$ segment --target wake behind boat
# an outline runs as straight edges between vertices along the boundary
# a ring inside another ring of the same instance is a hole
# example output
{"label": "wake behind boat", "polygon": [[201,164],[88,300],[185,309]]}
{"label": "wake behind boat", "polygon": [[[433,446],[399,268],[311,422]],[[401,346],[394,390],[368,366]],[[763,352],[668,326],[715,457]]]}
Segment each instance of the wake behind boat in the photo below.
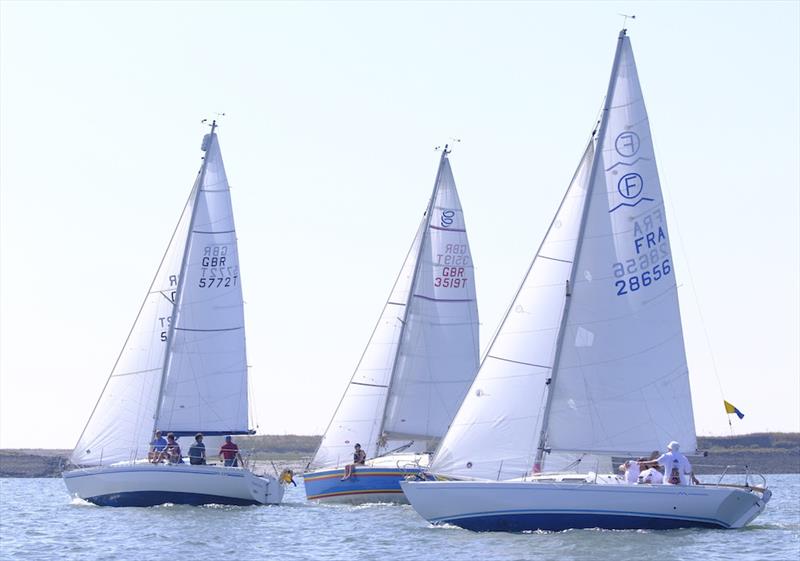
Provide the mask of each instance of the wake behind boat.
{"label": "wake behind boat", "polygon": [[463,481],[403,482],[402,487],[414,508],[431,523],[451,523],[472,530],[558,530],[594,527],[616,529],[699,527],[739,528],[761,514],[772,493],[764,487],[725,485],[675,485],[625,484],[614,475],[596,475],[611,470],[613,457],[645,457],[674,439],[696,451],[696,436],[676,284],[665,213],[648,121],[629,38],[624,29],[620,34],[598,134],[590,140],[566,194],[520,288],[484,358],[475,381],[434,458],[430,469],[438,478]]}
{"label": "wake behind boat", "polygon": [[[407,257],[361,359],[304,478],[307,499],[334,502],[407,502],[398,483],[405,475],[419,474],[428,463],[429,455],[441,439],[475,375],[478,364],[478,320],[473,269],[463,214],[445,147],[441,156],[432,194]],[[360,444],[367,458],[365,465],[357,465],[348,478],[348,465],[354,462],[354,447]]]}
{"label": "wake behind boat", "polygon": [[[179,436],[250,434],[243,305],[237,244],[229,188],[214,123],[201,144],[205,155],[198,177],[151,286],[104,389],[71,456],[71,463],[79,468],[62,474],[70,494],[99,505],[118,506],[149,506],[167,503],[198,505],[211,503],[238,505],[281,503],[284,490],[277,477],[257,476],[244,467],[184,463],[179,454],[173,454],[172,463],[160,464],[148,444],[156,429]],[[208,457],[216,456],[216,450],[207,450]]]}

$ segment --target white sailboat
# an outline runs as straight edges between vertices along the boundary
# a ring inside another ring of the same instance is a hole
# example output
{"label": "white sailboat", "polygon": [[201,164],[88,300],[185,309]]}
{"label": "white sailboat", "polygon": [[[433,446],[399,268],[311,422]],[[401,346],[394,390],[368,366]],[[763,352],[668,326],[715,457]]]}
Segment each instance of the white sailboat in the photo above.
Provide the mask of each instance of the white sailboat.
{"label": "white sailboat", "polygon": [[[462,210],[445,147],[442,153],[432,195],[397,279],[367,346],[304,477],[307,497],[313,500],[347,502],[381,501],[406,502],[398,481],[410,473],[417,473],[428,463],[429,455],[446,431],[478,368],[478,318],[473,267]],[[368,458],[365,466],[358,466],[352,477],[342,480],[345,466],[353,461],[355,443],[361,444]]]}
{"label": "white sailboat", "polygon": [[669,236],[648,121],[629,38],[624,29],[620,34],[598,134],[590,140],[568,190],[520,288],[484,358],[475,381],[432,462],[429,470],[447,481],[401,483],[415,510],[432,523],[448,523],[474,530],[559,530],[573,528],[670,528],[692,526],[739,528],[755,518],[764,508],[772,493],[764,488],[711,485],[625,485],[611,473],[611,457],[643,457],[677,439],[685,450],[697,450],[688,373]]}
{"label": "white sailboat", "polygon": [[[78,468],[62,474],[70,494],[102,506],[149,506],[166,503],[238,505],[280,503],[284,490],[277,478],[257,476],[244,467],[226,467],[218,465],[155,464],[148,460],[149,442],[156,430],[192,438],[198,431],[207,436],[249,434],[247,371],[243,305],[237,244],[229,188],[214,123],[201,144],[205,154],[200,171],[165,254],[123,348],[70,460]],[[215,457],[217,450],[207,450],[208,457]]]}

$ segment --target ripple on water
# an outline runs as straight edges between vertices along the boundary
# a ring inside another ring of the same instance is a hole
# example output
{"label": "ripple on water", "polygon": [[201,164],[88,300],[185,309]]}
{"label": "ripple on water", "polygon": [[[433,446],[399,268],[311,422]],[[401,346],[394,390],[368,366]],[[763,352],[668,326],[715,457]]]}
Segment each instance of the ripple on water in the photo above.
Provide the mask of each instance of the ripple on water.
{"label": "ripple on water", "polygon": [[164,505],[150,508],[102,508],[68,496],[60,479],[0,479],[0,559],[88,561],[151,558],[155,549],[166,555],[165,545],[180,558],[199,554],[203,557],[292,561],[353,559],[354,549],[362,557],[393,561],[436,561],[557,560],[572,561],[637,558],[657,554],[659,561],[679,560],[730,561],[732,553],[736,559],[781,560],[800,558],[800,475],[770,477],[774,496],[758,523],[737,531],[691,529],[664,531],[634,530],[623,531],[581,530],[511,534],[470,532],[454,526],[432,526],[420,518],[411,507],[378,504],[350,505],[320,505],[306,502],[302,485],[287,490],[285,505],[262,507]]}

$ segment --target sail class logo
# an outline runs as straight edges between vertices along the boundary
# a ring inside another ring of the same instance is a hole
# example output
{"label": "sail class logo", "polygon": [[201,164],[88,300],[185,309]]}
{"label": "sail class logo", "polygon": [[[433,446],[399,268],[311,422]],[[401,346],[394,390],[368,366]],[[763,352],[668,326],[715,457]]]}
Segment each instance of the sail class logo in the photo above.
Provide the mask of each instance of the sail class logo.
{"label": "sail class logo", "polygon": [[452,225],[454,220],[455,212],[454,210],[449,210],[447,209],[442,211],[440,221],[441,226],[446,228]]}
{"label": "sail class logo", "polygon": [[641,144],[638,134],[632,131],[627,131],[618,135],[615,141],[615,149],[622,157],[631,157],[637,153]]}
{"label": "sail class logo", "polygon": [[643,187],[643,181],[641,176],[637,173],[628,173],[621,178],[618,183],[617,189],[621,196],[626,199],[635,199],[642,193]]}

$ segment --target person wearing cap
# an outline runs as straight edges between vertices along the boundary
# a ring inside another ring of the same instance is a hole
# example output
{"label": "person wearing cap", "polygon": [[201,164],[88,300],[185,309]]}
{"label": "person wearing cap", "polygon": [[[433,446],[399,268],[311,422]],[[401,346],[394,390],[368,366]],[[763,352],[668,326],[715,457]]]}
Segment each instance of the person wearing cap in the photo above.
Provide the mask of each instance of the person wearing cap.
{"label": "person wearing cap", "polygon": [[651,467],[655,465],[663,466],[664,470],[663,484],[682,485],[688,485],[690,480],[696,484],[700,482],[694,477],[692,467],[689,461],[680,451],[680,447],[679,443],[675,441],[671,441],[667,446],[668,452],[661,455],[658,458],[644,462],[640,462],[640,467]]}
{"label": "person wearing cap", "polygon": [[197,433],[195,437],[195,441],[191,446],[188,453],[191,466],[192,465],[206,465],[206,452],[202,433]]}
{"label": "person wearing cap", "polygon": [[150,442],[150,449],[148,455],[148,460],[153,463],[157,463],[160,461],[162,453],[165,449],[167,445],[167,441],[162,437],[162,433],[160,430],[156,430],[154,439]]}
{"label": "person wearing cap", "polygon": [[361,447],[360,443],[356,443],[354,449],[353,459],[353,463],[345,465],[345,470],[344,477],[340,480],[344,481],[350,478],[355,470],[355,465],[364,465],[366,460],[366,453]]}
{"label": "person wearing cap", "polygon": [[225,437],[225,443],[221,446],[219,454],[221,459],[226,467],[237,467],[240,463],[244,464],[240,455],[238,446],[232,441],[232,437],[229,435]]}

